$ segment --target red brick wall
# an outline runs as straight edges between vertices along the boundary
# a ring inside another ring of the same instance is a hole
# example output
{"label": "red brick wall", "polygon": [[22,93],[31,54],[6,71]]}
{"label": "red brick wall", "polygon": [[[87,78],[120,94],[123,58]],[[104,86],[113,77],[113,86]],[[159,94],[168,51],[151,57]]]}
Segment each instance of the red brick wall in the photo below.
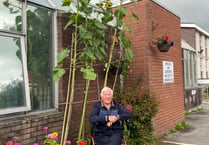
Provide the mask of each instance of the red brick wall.
{"label": "red brick wall", "polygon": [[[132,42],[132,48],[134,53],[134,57],[131,66],[133,70],[128,79],[125,85],[133,85],[138,80],[145,84],[149,85],[152,90],[157,93],[157,98],[160,102],[159,106],[159,110],[154,120],[155,128],[157,134],[161,134],[171,128],[177,123],[181,122],[184,118],[184,106],[183,85],[182,60],[181,41],[180,18],[175,15],[151,0],[143,0],[133,4],[129,4],[125,5],[130,9],[129,16],[133,12],[137,14],[140,17],[139,24],[136,24],[126,19],[126,23],[131,27],[133,32],[130,38]],[[170,48],[169,52],[159,52],[156,47],[151,47],[150,42],[163,33],[166,33],[170,39],[174,41],[174,46]],[[174,83],[170,83],[166,84],[163,83],[163,61],[169,61],[173,62],[174,66]]]}
{"label": "red brick wall", "polygon": [[196,48],[196,44],[195,43],[196,41],[195,36],[196,30],[193,28],[186,28],[182,27],[181,29],[182,35],[182,39],[183,39],[194,48]]}
{"label": "red brick wall", "polygon": [[13,139],[14,135],[15,136],[19,137],[18,142],[22,144],[23,145],[32,145],[33,143],[37,143],[42,144],[45,137],[46,133],[43,129],[45,126],[49,127],[48,132],[49,133],[56,131],[60,134],[61,133],[62,119],[63,115],[59,112],[55,111],[47,111],[49,112],[41,113],[33,113],[25,115],[26,114],[12,116],[3,118],[0,119],[0,145],[6,145],[6,142]]}

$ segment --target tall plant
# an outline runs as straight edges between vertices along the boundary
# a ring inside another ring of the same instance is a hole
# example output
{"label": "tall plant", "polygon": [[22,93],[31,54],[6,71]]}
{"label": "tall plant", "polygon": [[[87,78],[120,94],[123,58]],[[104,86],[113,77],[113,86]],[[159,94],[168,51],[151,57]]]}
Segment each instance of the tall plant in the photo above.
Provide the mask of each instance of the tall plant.
{"label": "tall plant", "polygon": [[[113,11],[112,7],[112,2],[108,0],[97,3],[95,7],[89,6],[90,0],[78,0],[74,1],[68,0],[63,0],[63,6],[71,6],[72,4],[76,6],[76,11],[72,12],[69,17],[69,20],[65,28],[72,27],[74,28],[72,39],[72,44],[70,48],[71,53],[70,58],[70,68],[68,88],[65,111],[61,141],[61,145],[65,144],[68,135],[71,118],[72,110],[72,106],[74,98],[75,79],[75,75],[76,68],[80,68],[80,70],[83,74],[83,77],[86,81],[86,87],[84,91],[84,96],[82,113],[78,136],[78,141],[82,140],[82,131],[84,127],[84,122],[86,106],[87,99],[90,81],[96,79],[95,65],[98,61],[105,66],[106,72],[104,82],[104,86],[108,85],[107,84],[109,70],[112,63],[113,55],[114,53],[116,40],[119,40],[120,46],[120,56],[117,64],[122,65],[123,71],[123,75],[127,74],[129,67],[130,62],[133,56],[131,49],[131,43],[126,37],[124,30],[130,33],[131,29],[123,22],[123,19],[126,15],[128,9],[122,6],[122,1],[120,1],[120,5]],[[65,73],[64,69],[55,66],[54,71],[54,75],[57,80]],[[59,54],[59,64],[68,55],[69,51],[65,50],[61,50]],[[113,33],[112,40],[109,44],[106,40],[107,35],[109,30],[109,26],[113,28]],[[133,14],[135,20],[139,20],[138,19],[137,15]],[[111,26],[108,24],[112,22],[116,22]],[[78,48],[80,52],[78,54]],[[109,54],[106,53],[109,52]]]}

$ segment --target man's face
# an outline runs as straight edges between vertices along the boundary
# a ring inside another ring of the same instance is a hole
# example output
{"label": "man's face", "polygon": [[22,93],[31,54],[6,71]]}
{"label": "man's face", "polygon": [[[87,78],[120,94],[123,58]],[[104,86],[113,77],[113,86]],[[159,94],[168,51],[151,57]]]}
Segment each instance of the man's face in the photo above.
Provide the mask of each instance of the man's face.
{"label": "man's face", "polygon": [[110,91],[109,90],[105,90],[107,91],[104,91],[101,97],[103,102],[103,103],[108,104],[112,102],[113,97]]}

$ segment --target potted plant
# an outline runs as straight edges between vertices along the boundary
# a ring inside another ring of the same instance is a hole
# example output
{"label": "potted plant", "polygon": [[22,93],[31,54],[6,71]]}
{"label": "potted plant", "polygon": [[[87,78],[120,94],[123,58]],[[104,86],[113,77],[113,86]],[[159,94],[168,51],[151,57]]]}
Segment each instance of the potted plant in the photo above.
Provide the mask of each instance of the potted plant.
{"label": "potted plant", "polygon": [[157,46],[158,50],[161,52],[167,52],[168,51],[170,47],[174,45],[174,42],[168,39],[170,38],[165,34],[163,34],[163,35],[159,37],[154,41],[152,41],[152,45]]}

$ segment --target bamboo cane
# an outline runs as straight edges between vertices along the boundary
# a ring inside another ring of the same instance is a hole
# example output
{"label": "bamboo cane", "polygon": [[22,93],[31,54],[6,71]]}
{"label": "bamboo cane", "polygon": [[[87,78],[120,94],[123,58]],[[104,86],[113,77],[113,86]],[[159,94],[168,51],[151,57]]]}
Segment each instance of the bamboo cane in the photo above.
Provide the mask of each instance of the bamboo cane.
{"label": "bamboo cane", "polygon": [[[67,113],[70,103],[68,103],[69,101],[70,91],[71,77],[71,70],[70,68],[69,70],[69,74],[68,79],[69,77],[67,91],[66,102],[64,115],[63,122],[62,130],[61,141],[61,145],[63,145],[64,139],[64,135],[66,127],[66,122],[67,120],[66,119],[68,115]],[[70,56],[70,60],[72,60],[73,52],[71,49],[70,53],[71,51]],[[71,48],[73,48],[73,33],[72,36]],[[72,61],[70,61],[70,65],[69,65],[71,69],[72,66]]]}

